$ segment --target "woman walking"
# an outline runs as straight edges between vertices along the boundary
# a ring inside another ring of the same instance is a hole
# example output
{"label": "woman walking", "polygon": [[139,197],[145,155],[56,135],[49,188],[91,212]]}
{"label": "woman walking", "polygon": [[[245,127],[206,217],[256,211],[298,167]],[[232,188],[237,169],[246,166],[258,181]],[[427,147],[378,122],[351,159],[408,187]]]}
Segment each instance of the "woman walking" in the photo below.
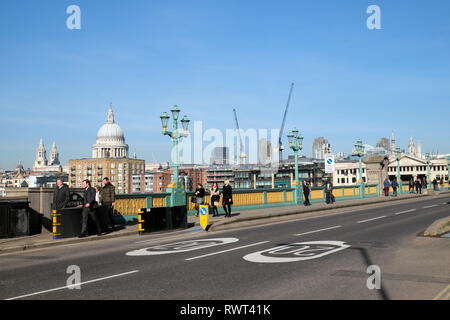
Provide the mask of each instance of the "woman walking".
{"label": "woman walking", "polygon": [[197,212],[196,217],[198,217],[199,216],[200,206],[204,204],[205,189],[203,188],[202,184],[198,184],[196,189],[195,192],[197,207]]}
{"label": "woman walking", "polygon": [[225,217],[231,217],[231,205],[233,204],[232,197],[232,188],[230,184],[229,185],[229,180],[225,180],[224,183],[223,190],[223,194],[222,203],[225,213]]}
{"label": "woman walking", "polygon": [[303,190],[304,198],[305,200],[304,205],[307,206],[311,205],[309,199],[310,190],[310,186],[308,182],[305,179],[303,182]]}

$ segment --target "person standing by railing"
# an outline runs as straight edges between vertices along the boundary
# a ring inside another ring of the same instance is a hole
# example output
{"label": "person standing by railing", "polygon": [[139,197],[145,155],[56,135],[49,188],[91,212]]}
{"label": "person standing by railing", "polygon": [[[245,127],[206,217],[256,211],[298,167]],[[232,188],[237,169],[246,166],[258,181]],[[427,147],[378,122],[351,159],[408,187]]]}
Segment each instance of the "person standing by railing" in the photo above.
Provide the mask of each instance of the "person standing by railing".
{"label": "person standing by railing", "polygon": [[309,183],[305,180],[303,182],[303,192],[305,200],[304,205],[307,206],[311,205],[310,200],[309,202],[310,187]]}
{"label": "person standing by railing", "polygon": [[199,216],[200,206],[204,204],[205,190],[202,185],[203,184],[198,184],[196,189],[195,192],[196,199],[197,211],[196,217],[198,217]]}
{"label": "person standing by railing", "polygon": [[231,205],[233,204],[232,195],[232,188],[230,184],[229,185],[229,180],[225,180],[224,183],[223,190],[222,203],[225,213],[225,217],[231,217]]}
{"label": "person standing by railing", "polygon": [[217,206],[219,205],[220,195],[220,191],[216,182],[214,182],[210,190],[210,197],[211,205],[213,212],[213,216],[219,216],[218,210]]}
{"label": "person standing by railing", "polygon": [[397,178],[395,176],[392,182],[393,194],[396,198],[397,194],[397,190],[398,186]]}
{"label": "person standing by railing", "polygon": [[388,195],[389,197],[389,192],[390,184],[389,180],[386,176],[386,179],[384,181],[384,190],[386,198]]}

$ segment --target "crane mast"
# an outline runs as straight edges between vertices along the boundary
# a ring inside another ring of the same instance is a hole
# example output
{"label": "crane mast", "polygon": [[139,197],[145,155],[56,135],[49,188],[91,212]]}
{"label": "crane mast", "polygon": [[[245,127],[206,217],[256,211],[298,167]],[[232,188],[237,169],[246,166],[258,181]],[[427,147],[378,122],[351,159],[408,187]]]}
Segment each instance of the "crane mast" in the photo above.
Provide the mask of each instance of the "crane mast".
{"label": "crane mast", "polygon": [[239,164],[243,164],[243,161],[246,157],[246,155],[244,151],[243,141],[241,135],[237,116],[236,109],[233,109],[234,116],[236,128],[237,129],[240,142],[240,149],[239,160]]}
{"label": "crane mast", "polygon": [[294,85],[294,83],[291,83],[291,85],[290,89],[286,106],[279,135],[279,161],[280,165],[283,159],[283,151],[285,148],[282,143],[282,140],[285,123],[289,106],[293,89]]}

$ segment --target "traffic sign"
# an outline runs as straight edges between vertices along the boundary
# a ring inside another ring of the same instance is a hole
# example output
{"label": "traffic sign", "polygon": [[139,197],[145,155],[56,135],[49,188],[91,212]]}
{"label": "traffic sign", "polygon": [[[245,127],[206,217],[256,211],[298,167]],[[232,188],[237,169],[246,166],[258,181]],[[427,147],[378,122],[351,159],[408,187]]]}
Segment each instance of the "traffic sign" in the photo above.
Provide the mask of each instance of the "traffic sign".
{"label": "traffic sign", "polygon": [[205,205],[200,205],[199,209],[200,213],[200,224],[205,231],[209,223],[209,206]]}
{"label": "traffic sign", "polygon": [[325,173],[334,173],[335,169],[335,160],[334,155],[326,155],[325,158]]}

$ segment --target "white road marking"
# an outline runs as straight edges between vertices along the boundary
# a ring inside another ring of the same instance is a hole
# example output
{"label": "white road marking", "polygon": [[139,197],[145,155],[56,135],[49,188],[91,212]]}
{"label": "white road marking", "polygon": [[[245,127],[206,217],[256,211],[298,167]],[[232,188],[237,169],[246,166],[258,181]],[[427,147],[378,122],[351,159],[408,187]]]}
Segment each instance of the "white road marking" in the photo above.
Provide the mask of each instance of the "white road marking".
{"label": "white road marking", "polygon": [[381,219],[387,217],[385,216],[382,216],[374,218],[361,221],[356,222],[358,223],[363,223],[376,220]]}
{"label": "white road marking", "polygon": [[213,239],[205,239],[189,240],[173,243],[166,244],[158,246],[150,247],[137,250],[133,250],[126,253],[127,256],[139,256],[158,255],[171,254],[185,252],[207,248],[215,246],[227,244],[239,241],[239,238],[217,238]]}
{"label": "white road marking", "polygon": [[229,249],[217,252],[212,253],[199,256],[186,259],[187,261],[197,259],[214,255],[219,254],[236,250],[249,247],[258,245],[263,244],[268,242],[270,241],[263,241],[261,242],[260,242],[252,244],[239,247]]}
{"label": "white road marking", "polygon": [[350,246],[341,241],[314,241],[310,242],[293,243],[249,254],[243,257],[244,260],[257,263],[277,263],[294,262],[310,260],[319,258],[345,249],[350,247]]}
{"label": "white road marking", "polygon": [[424,209],[429,208],[436,207],[439,205],[437,204],[433,205],[423,207]]}
{"label": "white road marking", "polygon": [[398,215],[411,212],[418,210],[416,209],[411,209],[409,210],[404,211],[396,213],[394,214],[397,215]]}
{"label": "white road marking", "polygon": [[126,275],[138,272],[140,271],[138,270],[128,272],[119,274],[92,280],[87,281],[70,285],[62,287],[47,290],[29,294],[15,297],[7,299],[5,300],[14,300],[18,299],[32,296],[50,292],[66,289],[70,289],[70,288],[86,284],[100,281],[109,279]]}
{"label": "white road marking", "polygon": [[340,226],[336,226],[323,229],[317,230],[312,231],[299,234],[295,234],[295,236],[307,235],[308,234],[315,233],[323,231],[330,230],[338,228],[339,228],[343,227],[339,225]]}

